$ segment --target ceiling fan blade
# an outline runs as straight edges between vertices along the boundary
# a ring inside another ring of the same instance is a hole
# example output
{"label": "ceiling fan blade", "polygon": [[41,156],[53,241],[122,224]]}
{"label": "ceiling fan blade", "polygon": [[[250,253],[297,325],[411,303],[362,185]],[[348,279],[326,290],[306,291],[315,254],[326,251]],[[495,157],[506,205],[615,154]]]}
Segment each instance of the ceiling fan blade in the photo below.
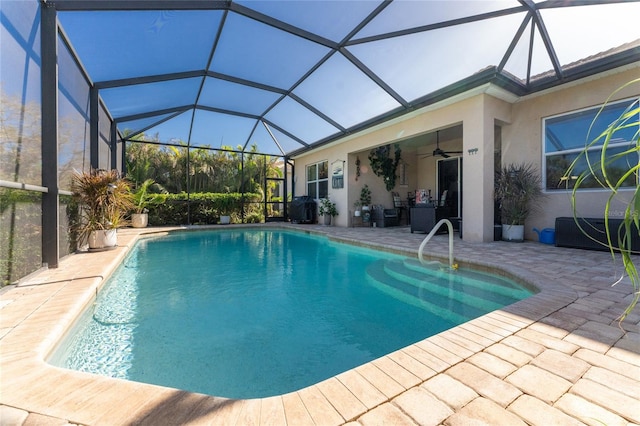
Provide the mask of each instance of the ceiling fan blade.
{"label": "ceiling fan blade", "polygon": [[439,156],[443,158],[450,158],[452,153],[453,154],[461,154],[464,152],[462,151],[446,151],[442,150],[439,146],[439,131],[436,131],[436,147],[433,151],[432,154],[425,154],[420,157],[421,158],[425,158]]}
{"label": "ceiling fan blade", "polygon": [[442,156],[446,158],[447,153],[438,147],[433,151],[433,156]]}

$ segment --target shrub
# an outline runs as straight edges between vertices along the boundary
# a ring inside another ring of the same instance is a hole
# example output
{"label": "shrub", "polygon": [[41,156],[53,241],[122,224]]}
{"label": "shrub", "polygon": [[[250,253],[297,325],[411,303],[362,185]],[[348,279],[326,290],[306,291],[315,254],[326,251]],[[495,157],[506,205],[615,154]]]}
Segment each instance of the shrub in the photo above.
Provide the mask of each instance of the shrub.
{"label": "shrub", "polygon": [[[181,225],[189,222],[188,212],[190,215],[190,224],[214,224],[218,223],[220,215],[226,214],[231,216],[233,221],[239,222],[242,216],[243,206],[243,197],[241,193],[194,193],[189,196],[185,193],[177,194],[159,194],[158,202],[149,208],[149,223],[154,226],[171,225]],[[245,205],[244,210],[246,220],[252,212],[248,203],[253,203],[260,200],[260,194],[244,193],[244,200]]]}

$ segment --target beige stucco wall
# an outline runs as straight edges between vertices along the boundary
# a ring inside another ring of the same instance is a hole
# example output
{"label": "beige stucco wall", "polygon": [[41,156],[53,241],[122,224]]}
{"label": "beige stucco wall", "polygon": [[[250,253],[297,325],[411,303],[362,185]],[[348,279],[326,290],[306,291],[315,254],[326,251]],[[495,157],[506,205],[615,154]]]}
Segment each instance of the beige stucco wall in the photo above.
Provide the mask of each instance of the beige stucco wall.
{"label": "beige stucco wall", "polygon": [[[594,77],[512,102],[499,99],[482,90],[454,102],[450,100],[421,110],[294,158],[296,166],[295,194],[300,196],[306,192],[305,165],[325,160],[330,164],[337,160],[345,160],[345,188],[333,190],[329,181],[329,196],[337,205],[339,214],[334,223],[338,226],[350,226],[354,200],[358,200],[361,187],[366,183],[372,191],[372,204],[381,204],[391,208],[392,200],[381,179],[371,172],[367,155],[372,148],[385,144],[399,142],[437,130],[459,125],[463,125],[463,138],[440,145],[444,150],[463,150],[463,209],[464,239],[471,241],[490,241],[493,237],[493,196],[494,130],[496,123],[501,129],[503,163],[528,161],[542,169],[542,118],[601,104],[616,88],[640,75],[640,65],[627,70]],[[432,150],[433,146],[403,150],[402,158],[407,164],[408,185],[397,185],[395,190],[405,197],[407,192],[420,188],[432,189],[435,195],[436,183],[435,158],[420,155]],[[541,203],[539,211],[527,220],[525,238],[538,239],[532,228],[554,227],[555,217],[571,215],[569,196],[565,193],[548,194]],[[579,201],[579,212],[586,217],[601,217],[607,194],[597,191],[589,191],[581,194]],[[640,90],[637,85],[618,93],[616,99],[640,95]],[[355,162],[357,156],[361,161],[361,175],[356,181]]]}
{"label": "beige stucco wall", "polygon": [[[532,96],[515,103],[512,108],[512,123],[503,127],[503,140],[502,144],[503,164],[526,161],[531,162],[542,171],[542,145],[543,119],[547,117],[570,112],[589,107],[601,105],[615,90],[631,80],[640,77],[640,64],[633,68],[607,76],[579,82],[568,87]],[[554,227],[556,217],[572,216],[571,203],[571,194],[567,191],[547,191],[538,211],[527,220],[526,229],[526,238],[537,239],[537,235],[532,231],[533,226],[539,229]],[[610,193],[600,190],[580,191],[577,199],[578,213],[584,217],[603,217],[605,203]],[[613,101],[640,95],[640,84],[636,84],[615,95]],[[619,216],[624,208],[618,203],[611,212],[610,217]]]}

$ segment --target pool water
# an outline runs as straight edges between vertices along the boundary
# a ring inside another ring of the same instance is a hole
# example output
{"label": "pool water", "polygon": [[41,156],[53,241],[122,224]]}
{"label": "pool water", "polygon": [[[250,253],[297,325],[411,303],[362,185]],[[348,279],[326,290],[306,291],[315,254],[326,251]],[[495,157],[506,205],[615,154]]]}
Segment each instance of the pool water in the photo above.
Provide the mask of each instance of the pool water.
{"label": "pool water", "polygon": [[490,274],[461,270],[451,272],[440,265],[423,266],[414,259],[330,241],[325,238],[284,230],[236,230],[185,232],[139,241],[100,293],[96,303],[67,337],[50,361],[56,365],[77,370],[230,398],[254,398],[284,394],[316,383],[486,313],[529,296],[533,293],[517,283]]}

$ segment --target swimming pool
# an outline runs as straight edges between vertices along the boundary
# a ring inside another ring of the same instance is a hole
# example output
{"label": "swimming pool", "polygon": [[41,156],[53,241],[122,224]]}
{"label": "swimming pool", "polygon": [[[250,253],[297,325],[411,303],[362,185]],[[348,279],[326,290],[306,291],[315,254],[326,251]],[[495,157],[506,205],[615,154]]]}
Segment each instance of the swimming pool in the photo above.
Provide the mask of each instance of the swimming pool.
{"label": "swimming pool", "polygon": [[96,305],[90,309],[50,360],[55,365],[78,370],[231,398],[252,398],[283,394],[318,382],[483,314],[531,295],[531,291],[509,280],[481,272],[460,270],[452,273],[438,266],[423,267],[415,259],[329,241],[325,238],[283,230],[259,230],[237,229],[175,233],[170,236],[139,241],[99,295]]}

